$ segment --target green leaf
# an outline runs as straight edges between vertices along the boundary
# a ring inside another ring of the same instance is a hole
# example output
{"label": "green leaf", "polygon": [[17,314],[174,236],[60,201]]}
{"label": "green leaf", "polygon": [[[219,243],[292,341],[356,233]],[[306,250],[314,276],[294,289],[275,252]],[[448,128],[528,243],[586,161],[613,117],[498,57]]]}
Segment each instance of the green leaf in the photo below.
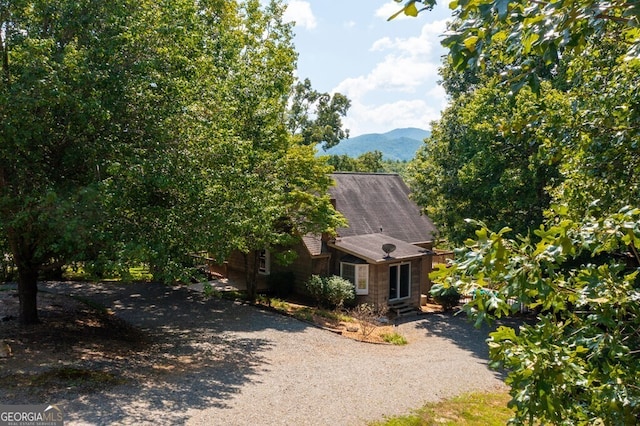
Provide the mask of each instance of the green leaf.
{"label": "green leaf", "polygon": [[411,1],[408,5],[405,6],[404,11],[405,15],[415,17],[419,16],[418,15],[418,10],[416,6],[415,1]]}
{"label": "green leaf", "polygon": [[467,38],[463,41],[464,46],[468,49],[468,50],[473,51],[475,50],[477,42],[478,42],[479,38],[478,36],[471,36]]}

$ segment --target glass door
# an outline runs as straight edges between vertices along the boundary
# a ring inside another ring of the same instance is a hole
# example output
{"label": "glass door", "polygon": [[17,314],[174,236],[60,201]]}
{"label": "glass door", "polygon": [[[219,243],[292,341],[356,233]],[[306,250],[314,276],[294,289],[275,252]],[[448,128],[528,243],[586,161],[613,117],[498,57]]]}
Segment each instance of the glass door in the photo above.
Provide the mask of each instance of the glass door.
{"label": "glass door", "polygon": [[402,264],[390,265],[389,286],[389,300],[401,299],[410,297],[410,293],[411,275],[410,271],[411,265],[407,262]]}

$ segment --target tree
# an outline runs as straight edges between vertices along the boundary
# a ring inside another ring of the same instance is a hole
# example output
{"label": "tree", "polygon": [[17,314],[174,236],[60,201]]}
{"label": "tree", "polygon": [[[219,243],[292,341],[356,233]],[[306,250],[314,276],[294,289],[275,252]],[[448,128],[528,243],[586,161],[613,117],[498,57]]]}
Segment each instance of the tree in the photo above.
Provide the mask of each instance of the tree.
{"label": "tree", "polygon": [[98,7],[91,1],[16,2],[0,4],[2,62],[1,105],[0,226],[2,246],[8,246],[19,273],[20,321],[26,324],[38,322],[36,303],[38,273],[48,267],[72,261],[110,263],[125,268],[132,263],[150,264],[157,279],[168,281],[184,279],[189,252],[208,250],[222,259],[233,249],[253,250],[281,242],[282,233],[269,228],[288,219],[281,229],[330,229],[337,216],[324,194],[330,182],[318,174],[326,170],[310,149],[304,149],[286,132],[286,105],[291,88],[296,54],[291,45],[291,25],[282,23],[282,5],[275,1],[263,7],[255,0],[243,2],[211,0],[162,3],[147,1],[106,3]]}
{"label": "tree", "polygon": [[382,158],[382,152],[376,150],[376,151],[367,152],[362,154],[356,158],[349,157],[348,155],[332,155],[328,157],[327,163],[333,167],[335,171],[344,171],[365,172],[372,173],[384,171],[384,164]]}
{"label": "tree", "polygon": [[[627,48],[621,57],[639,59],[640,33],[637,28],[640,17],[640,9],[634,1],[616,0],[605,3],[593,0],[541,2],[525,0],[483,0],[477,1],[462,0],[449,3],[459,24],[454,26],[442,42],[449,50],[449,56],[455,69],[462,70],[468,68],[482,68],[492,55],[492,47],[497,43],[506,43],[506,57],[511,58],[514,65],[503,77],[516,89],[529,83],[536,92],[539,83],[538,66],[540,58],[546,64],[559,64],[567,54],[579,55],[586,48],[595,44],[609,33],[621,34],[627,42]],[[416,17],[420,11],[432,9],[436,0],[408,0],[399,12],[389,19],[401,13]]]}
{"label": "tree", "polygon": [[[291,123],[288,99],[294,83],[295,53],[292,43],[291,25],[282,22],[283,6],[275,1],[263,9],[258,1],[246,2],[244,10],[248,24],[237,28],[244,38],[236,52],[231,49],[224,51],[233,65],[234,73],[225,87],[226,93],[216,95],[233,101],[232,107],[226,110],[223,122],[230,132],[238,136],[239,140],[223,146],[224,166],[219,163],[211,173],[222,175],[223,179],[215,178],[215,185],[209,188],[217,205],[211,207],[224,212],[223,233],[215,257],[225,259],[232,250],[238,250],[244,255],[248,295],[252,300],[256,296],[259,253],[263,250],[284,250],[308,232],[330,232],[343,222],[332,206],[327,194],[331,181],[324,160],[315,156],[313,141],[300,140],[286,125]],[[304,115],[298,116],[305,123],[298,128],[305,130],[316,125]],[[290,256],[281,256],[283,262],[291,261]]]}
{"label": "tree", "polygon": [[124,62],[134,60],[123,56],[131,52],[124,43],[129,17],[136,17],[142,8],[130,2],[96,5],[85,2],[52,2],[3,2],[0,6],[0,47],[2,51],[2,79],[0,87],[0,109],[2,142],[0,149],[2,160],[0,167],[0,227],[2,238],[12,255],[19,274],[20,320],[24,325],[38,322],[36,303],[38,271],[85,250],[89,243],[91,230],[99,210],[99,182],[107,175],[106,166],[117,144],[132,144],[136,134],[133,123],[116,112],[126,109],[125,99],[129,98],[127,84],[130,74]]}
{"label": "tree", "polygon": [[350,100],[345,96],[339,93],[332,95],[328,93],[321,93],[313,89],[309,79],[305,79],[304,82],[297,82],[293,87],[291,96],[287,122],[289,132],[299,136],[304,144],[315,146],[322,143],[322,148],[326,150],[337,145],[340,141],[349,137],[349,130],[343,130],[342,119],[347,113],[351,105]]}
{"label": "tree", "polygon": [[513,314],[523,307],[539,312],[535,322],[522,324],[517,332],[511,327],[502,326],[490,335],[489,346],[493,367],[505,367],[508,372],[506,383],[511,386],[512,405],[516,408],[516,424],[636,424],[640,418],[640,389],[637,385],[637,378],[640,373],[640,295],[638,274],[640,262],[637,248],[640,241],[640,209],[625,208],[618,212],[601,218],[589,217],[580,221],[573,221],[566,215],[567,209],[560,209],[548,224],[539,228],[530,237],[508,238],[509,227],[493,233],[480,223],[476,238],[466,242],[464,252],[450,268],[441,268],[431,277],[445,287],[453,286],[474,297],[464,308],[479,324],[487,318]]}
{"label": "tree", "polygon": [[552,192],[555,202],[568,205],[575,220],[589,213],[594,214],[594,201],[602,215],[616,213],[623,205],[637,205],[640,194],[640,156],[637,149],[640,132],[638,103],[640,99],[640,61],[619,61],[619,57],[629,46],[613,34],[601,40],[598,44],[586,48],[583,55],[573,58],[567,69],[567,80],[571,86],[569,93],[573,112],[573,125],[567,127],[568,135],[560,144],[547,143],[546,149],[549,154],[559,158],[564,182]]}
{"label": "tree", "polygon": [[[457,85],[464,77],[454,81],[460,97],[486,89],[482,83],[483,71],[497,59],[506,65],[499,82],[518,96],[529,88],[542,99],[549,95],[549,88],[560,91],[571,112],[561,133],[554,132],[539,145],[540,157],[557,162],[562,178],[561,184],[551,189],[553,208],[545,212],[544,224],[528,233],[509,238],[510,226],[493,233],[482,222],[474,240],[467,241],[460,257],[432,277],[441,286],[455,286],[475,297],[464,309],[480,323],[485,319],[511,314],[524,307],[538,313],[536,322],[522,325],[518,331],[503,326],[490,336],[490,354],[494,366],[507,367],[516,423],[541,424],[636,424],[640,418],[640,394],[636,383],[640,341],[638,331],[638,238],[640,229],[638,199],[637,103],[638,47],[638,6],[633,2],[559,1],[553,2],[507,1],[453,2],[453,7],[459,7],[458,18],[444,42],[450,49],[449,61],[457,69],[472,70],[473,86]],[[506,46],[501,54],[495,57],[496,45]],[[633,207],[621,207],[626,202]]]}
{"label": "tree", "polygon": [[554,137],[561,137],[570,114],[570,107],[562,93],[551,90],[545,91],[545,97],[533,97],[528,89],[513,97],[503,91],[494,80],[480,85],[474,90],[456,97],[444,112],[441,119],[433,125],[431,134],[410,165],[410,180],[414,199],[438,225],[441,231],[451,242],[459,243],[472,236],[474,230],[463,219],[472,218],[483,221],[491,228],[510,226],[518,233],[525,235],[543,220],[543,211],[549,207],[551,200],[549,189],[559,184],[558,162],[548,160],[548,156],[540,151],[547,140]]}

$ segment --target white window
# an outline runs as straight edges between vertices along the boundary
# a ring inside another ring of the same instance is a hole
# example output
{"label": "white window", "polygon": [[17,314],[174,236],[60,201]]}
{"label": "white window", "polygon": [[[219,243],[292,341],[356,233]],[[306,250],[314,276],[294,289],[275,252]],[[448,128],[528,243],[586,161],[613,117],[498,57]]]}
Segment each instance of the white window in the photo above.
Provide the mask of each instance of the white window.
{"label": "white window", "polygon": [[270,258],[269,251],[265,249],[266,250],[261,250],[258,255],[258,270],[259,274],[267,275],[270,274]]}
{"label": "white window", "polygon": [[366,295],[370,292],[368,290],[369,274],[369,264],[358,264],[343,262],[341,262],[341,276],[353,283],[355,287],[356,295]]}

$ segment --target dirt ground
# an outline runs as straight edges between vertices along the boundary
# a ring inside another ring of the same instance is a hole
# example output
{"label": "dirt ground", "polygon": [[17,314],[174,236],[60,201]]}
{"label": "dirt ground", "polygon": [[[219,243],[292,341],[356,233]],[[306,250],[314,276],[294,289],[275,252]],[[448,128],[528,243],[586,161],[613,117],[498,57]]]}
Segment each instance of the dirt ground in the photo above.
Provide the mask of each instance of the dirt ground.
{"label": "dirt ground", "polygon": [[30,396],[46,399],[48,395],[56,394],[72,385],[80,390],[89,391],[94,387],[119,384],[128,379],[127,368],[121,372],[78,368],[74,366],[89,362],[93,364],[108,363],[112,365],[122,364],[133,356],[144,357],[151,345],[151,339],[144,331],[130,325],[108,310],[77,298],[44,292],[38,293],[38,311],[43,325],[19,326],[16,316],[19,303],[16,290],[5,287],[0,293],[0,342],[3,346],[0,356],[0,390],[5,400],[20,399],[21,394],[28,392]]}

